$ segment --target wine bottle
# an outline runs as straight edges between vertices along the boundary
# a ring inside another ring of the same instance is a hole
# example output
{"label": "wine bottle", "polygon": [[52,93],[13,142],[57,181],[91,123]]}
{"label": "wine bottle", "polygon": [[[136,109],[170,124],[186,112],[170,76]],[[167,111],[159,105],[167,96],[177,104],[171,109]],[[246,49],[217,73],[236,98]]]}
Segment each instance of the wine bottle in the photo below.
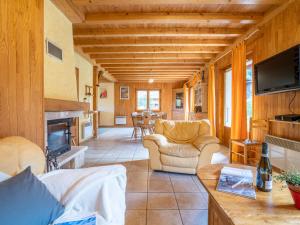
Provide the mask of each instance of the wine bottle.
{"label": "wine bottle", "polygon": [[257,167],[257,186],[258,190],[265,192],[270,192],[272,189],[272,167],[269,158],[268,153],[269,155],[268,147],[267,143],[263,143],[262,146],[262,152],[260,161]]}

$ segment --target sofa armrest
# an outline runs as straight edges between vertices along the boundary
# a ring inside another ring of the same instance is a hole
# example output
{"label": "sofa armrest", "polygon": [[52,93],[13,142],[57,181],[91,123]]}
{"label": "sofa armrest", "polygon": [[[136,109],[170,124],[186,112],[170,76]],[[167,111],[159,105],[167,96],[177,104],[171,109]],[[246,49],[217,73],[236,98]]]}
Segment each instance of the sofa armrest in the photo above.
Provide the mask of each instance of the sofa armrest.
{"label": "sofa armrest", "polygon": [[149,140],[154,142],[159,146],[164,146],[168,144],[168,141],[166,137],[160,134],[150,134],[152,135],[147,135],[142,139],[145,140]]}
{"label": "sofa armrest", "polygon": [[220,143],[220,141],[217,137],[213,136],[199,136],[201,137],[197,137],[197,138],[193,143],[193,144],[200,152],[206,145],[211,144],[216,144]]}

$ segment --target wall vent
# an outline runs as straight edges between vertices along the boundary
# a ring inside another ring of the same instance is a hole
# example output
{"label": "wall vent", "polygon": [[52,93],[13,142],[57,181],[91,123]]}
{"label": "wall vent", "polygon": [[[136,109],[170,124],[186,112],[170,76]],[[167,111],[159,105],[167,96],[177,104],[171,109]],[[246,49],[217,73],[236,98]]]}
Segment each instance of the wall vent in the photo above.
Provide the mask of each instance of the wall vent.
{"label": "wall vent", "polygon": [[46,44],[47,54],[61,61],[63,60],[63,53],[62,49],[57,46],[57,45],[52,42],[48,40],[46,40]]}

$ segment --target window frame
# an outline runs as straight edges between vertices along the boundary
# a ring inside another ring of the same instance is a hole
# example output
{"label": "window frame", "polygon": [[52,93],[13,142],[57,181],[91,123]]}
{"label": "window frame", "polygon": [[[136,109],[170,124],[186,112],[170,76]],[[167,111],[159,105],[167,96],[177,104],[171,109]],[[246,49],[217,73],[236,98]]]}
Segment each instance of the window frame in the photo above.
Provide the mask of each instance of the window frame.
{"label": "window frame", "polygon": [[230,92],[231,100],[231,105],[232,103],[232,67],[231,65],[225,69],[224,72],[223,77],[224,75],[224,123],[224,127],[231,128],[232,122],[232,111],[230,110],[231,111],[230,115],[228,115],[230,119],[230,125],[229,127],[226,123],[226,95],[227,88],[226,90],[226,73],[229,71],[231,71],[231,88]]}
{"label": "window frame", "polygon": [[[161,89],[136,89],[136,97],[135,108],[137,112],[141,112],[147,110],[148,109],[149,109],[154,112],[160,112],[161,110]],[[158,91],[159,93],[159,109],[153,110],[150,109],[150,91]],[[147,93],[147,108],[144,110],[145,109],[138,109],[138,91],[146,91]]]}
{"label": "window frame", "polygon": [[[254,117],[253,116],[254,110],[254,92],[255,88],[254,75],[254,61],[252,57],[247,57],[246,62],[246,74],[247,72],[247,67],[251,65],[252,75],[252,79],[250,83],[251,83],[252,89],[251,93],[252,97],[251,98],[252,102],[251,104],[252,108],[251,112],[253,113],[248,117],[248,105],[246,102],[246,106],[247,114],[246,112],[247,120],[247,133],[249,133],[250,129],[250,118]],[[247,87],[247,77],[246,79],[246,89]],[[246,100],[247,98],[247,92],[246,94]]]}

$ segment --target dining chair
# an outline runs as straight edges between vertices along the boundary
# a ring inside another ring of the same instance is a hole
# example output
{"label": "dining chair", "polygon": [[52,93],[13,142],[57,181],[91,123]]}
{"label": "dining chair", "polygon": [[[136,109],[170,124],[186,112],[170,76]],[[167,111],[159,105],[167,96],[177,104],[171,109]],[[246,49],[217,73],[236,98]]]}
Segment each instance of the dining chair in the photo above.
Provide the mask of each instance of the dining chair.
{"label": "dining chair", "polygon": [[149,134],[153,134],[154,132],[154,124],[152,120],[153,119],[151,115],[152,114],[144,113],[143,118],[143,122],[140,127],[141,127],[142,134],[142,138],[145,135],[147,135],[147,130]]}
{"label": "dining chair", "polygon": [[167,118],[167,113],[166,112],[162,112],[161,115],[161,119],[162,119],[166,120]]}
{"label": "dining chair", "polygon": [[138,136],[139,131],[142,135],[142,130],[141,125],[143,124],[143,120],[142,116],[138,115],[138,113],[136,112],[132,112],[134,113],[131,113],[132,122],[133,126],[133,131],[131,137],[131,138],[135,137],[136,139]]}

